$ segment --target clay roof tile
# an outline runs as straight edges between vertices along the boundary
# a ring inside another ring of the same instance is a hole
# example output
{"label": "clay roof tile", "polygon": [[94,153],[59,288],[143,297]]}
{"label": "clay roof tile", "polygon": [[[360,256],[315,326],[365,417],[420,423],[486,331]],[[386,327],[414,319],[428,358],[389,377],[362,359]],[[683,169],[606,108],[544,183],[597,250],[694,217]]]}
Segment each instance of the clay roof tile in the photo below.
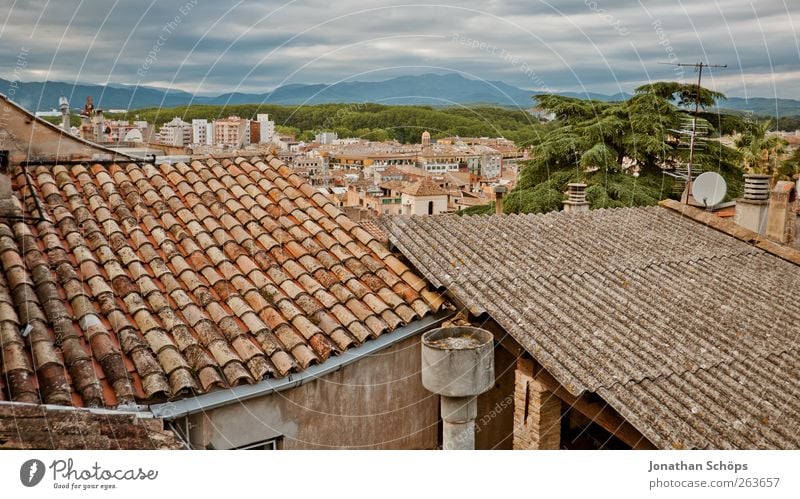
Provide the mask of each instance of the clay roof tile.
{"label": "clay roof tile", "polygon": [[[254,382],[268,376],[285,376],[429,312],[412,286],[420,287],[408,269],[387,258],[388,251],[335,207],[329,200],[271,155],[265,159],[197,160],[187,163],[36,167],[31,177],[35,193],[52,225],[10,227],[0,222],[0,324],[4,358],[1,398],[34,401],[42,397],[56,403],[111,405],[136,398],[162,396],[181,397],[227,385]],[[18,330],[20,322],[31,321],[36,364],[31,364]],[[27,196],[25,208],[17,199],[18,208],[34,209],[32,196]],[[81,332],[89,341],[82,345]]]}

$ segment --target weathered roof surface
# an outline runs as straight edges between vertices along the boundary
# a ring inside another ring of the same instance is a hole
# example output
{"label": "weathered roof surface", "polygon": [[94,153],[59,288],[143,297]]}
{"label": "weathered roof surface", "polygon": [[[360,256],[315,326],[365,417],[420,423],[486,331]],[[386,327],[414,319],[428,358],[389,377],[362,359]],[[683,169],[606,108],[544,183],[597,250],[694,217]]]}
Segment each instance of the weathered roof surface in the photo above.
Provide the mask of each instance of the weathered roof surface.
{"label": "weathered roof surface", "polygon": [[390,240],[433,284],[443,287],[474,314],[488,313],[574,395],[587,391],[598,393],[659,447],[800,447],[800,362],[800,302],[788,298],[800,288],[800,268],[751,245],[659,207],[593,211],[579,214],[473,216],[389,217],[386,224]]}
{"label": "weathered roof surface", "polygon": [[467,186],[471,184],[473,179],[473,175],[469,172],[464,172],[459,171],[455,172],[446,172],[443,176],[445,181],[452,184],[459,186]]}
{"label": "weathered roof surface", "polygon": [[164,429],[162,421],[149,418],[142,418],[130,413],[116,413],[112,412],[96,413],[85,409],[79,410],[66,410],[40,405],[9,403],[0,403],[0,449],[93,450],[131,449],[138,450],[169,449],[179,449],[183,447],[175,434]]}
{"label": "weathered roof surface", "polygon": [[368,219],[364,220],[361,220],[357,223],[373,236],[382,243],[387,244],[388,242],[388,237],[387,235],[376,221],[372,219]]}
{"label": "weathered roof surface", "polygon": [[429,179],[426,178],[405,186],[401,188],[401,192],[414,196],[433,196],[446,195],[447,191],[440,186]]}
{"label": "weathered roof surface", "polygon": [[0,395],[16,401],[98,406],[178,397],[289,374],[428,314],[438,304],[419,279],[367,231],[346,217],[324,196],[275,158],[239,158],[156,166],[148,164],[37,167],[29,169],[33,189],[44,210],[44,220],[33,220],[38,210],[18,167],[16,181],[16,212],[27,219],[0,218],[0,329],[3,351]]}

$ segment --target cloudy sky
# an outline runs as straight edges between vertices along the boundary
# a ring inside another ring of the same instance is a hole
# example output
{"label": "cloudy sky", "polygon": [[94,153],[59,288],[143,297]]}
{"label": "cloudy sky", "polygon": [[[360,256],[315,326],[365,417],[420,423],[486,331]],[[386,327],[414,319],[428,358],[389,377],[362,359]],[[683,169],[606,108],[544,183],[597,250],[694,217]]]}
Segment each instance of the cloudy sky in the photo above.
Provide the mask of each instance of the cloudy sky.
{"label": "cloudy sky", "polygon": [[590,91],[608,93],[627,91],[647,81],[670,79],[692,80],[697,75],[659,62],[728,64],[726,70],[712,70],[704,84],[733,96],[800,97],[800,8],[795,0],[463,0],[454,5],[350,0],[259,1],[161,0],[0,0],[0,77],[28,81],[50,80],[151,85],[209,94],[231,91],[261,92],[288,83],[332,83],[343,80],[381,80],[404,74],[456,72],[474,79],[498,80],[536,91]]}

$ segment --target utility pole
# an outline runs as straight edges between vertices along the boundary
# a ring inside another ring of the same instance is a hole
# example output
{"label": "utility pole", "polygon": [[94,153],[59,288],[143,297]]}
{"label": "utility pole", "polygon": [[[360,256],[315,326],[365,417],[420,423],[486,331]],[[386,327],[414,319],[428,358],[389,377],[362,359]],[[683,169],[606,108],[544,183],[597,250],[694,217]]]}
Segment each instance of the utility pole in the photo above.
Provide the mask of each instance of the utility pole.
{"label": "utility pole", "polygon": [[697,133],[697,123],[699,111],[699,105],[701,84],[702,78],[703,68],[727,68],[727,64],[723,65],[709,64],[701,62],[697,63],[663,63],[681,67],[695,67],[698,71],[698,75],[695,99],[695,106],[692,121],[692,129],[690,137],[689,152],[689,159],[687,167],[686,194],[685,201],[682,199],[687,205],[691,194],[692,176],[692,170],[694,155],[695,144]]}

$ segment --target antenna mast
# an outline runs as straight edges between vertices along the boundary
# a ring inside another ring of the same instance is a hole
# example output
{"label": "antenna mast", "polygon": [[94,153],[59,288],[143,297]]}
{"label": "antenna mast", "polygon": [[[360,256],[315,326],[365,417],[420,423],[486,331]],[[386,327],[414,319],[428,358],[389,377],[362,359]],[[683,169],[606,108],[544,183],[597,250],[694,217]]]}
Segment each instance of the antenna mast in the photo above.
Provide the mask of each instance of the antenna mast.
{"label": "antenna mast", "polygon": [[681,201],[688,204],[691,193],[691,185],[693,181],[693,172],[692,172],[697,134],[697,125],[699,109],[700,94],[703,68],[727,68],[727,64],[723,65],[700,63],[664,63],[681,67],[695,67],[698,71],[698,75],[695,99],[695,104],[692,121],[692,126],[689,139],[689,158],[687,166],[687,177],[686,182],[685,199],[682,195]]}

